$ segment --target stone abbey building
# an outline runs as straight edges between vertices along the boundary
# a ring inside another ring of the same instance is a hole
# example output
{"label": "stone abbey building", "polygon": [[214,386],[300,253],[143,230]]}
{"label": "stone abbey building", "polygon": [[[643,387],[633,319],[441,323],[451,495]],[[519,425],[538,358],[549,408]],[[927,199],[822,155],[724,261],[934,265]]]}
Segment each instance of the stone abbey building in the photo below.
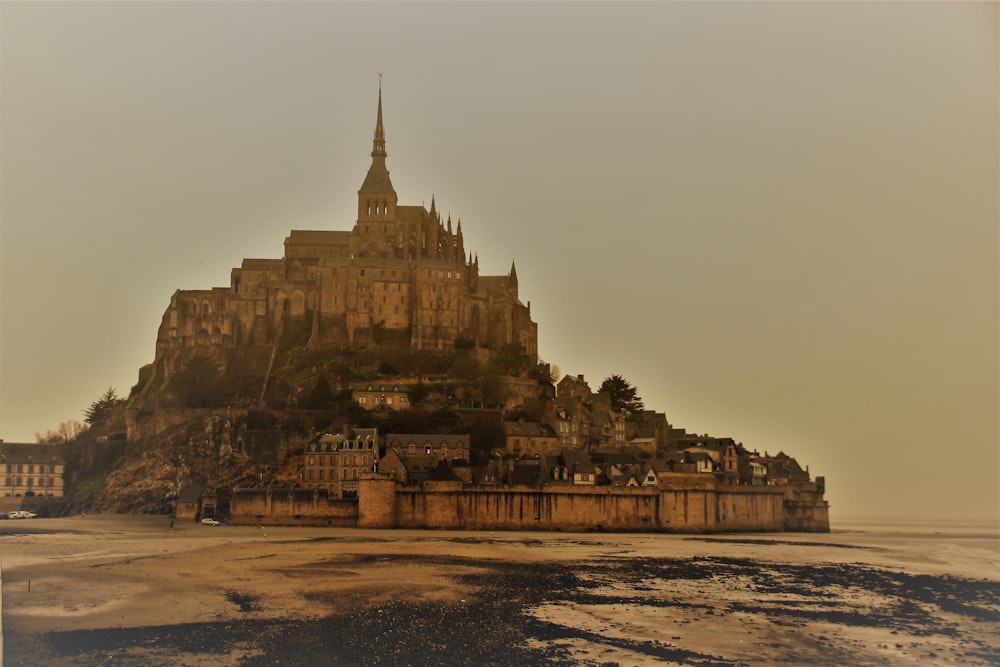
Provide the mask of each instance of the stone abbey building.
{"label": "stone abbey building", "polygon": [[291,332],[313,349],[356,348],[386,344],[420,350],[453,350],[457,340],[496,350],[509,343],[520,344],[533,363],[537,358],[537,324],[531,320],[530,307],[519,300],[517,275],[513,263],[508,275],[480,276],[478,258],[465,249],[461,221],[453,228],[450,216],[443,220],[432,197],[430,207],[399,204],[388,170],[380,84],[370,168],[358,192],[357,220],[351,231],[293,230],[285,240],[283,259],[245,259],[241,267],[232,269],[230,286],[203,290],[178,290],[173,295],[158,332],[154,370],[162,382],[190,358],[191,347],[222,349],[275,345]]}

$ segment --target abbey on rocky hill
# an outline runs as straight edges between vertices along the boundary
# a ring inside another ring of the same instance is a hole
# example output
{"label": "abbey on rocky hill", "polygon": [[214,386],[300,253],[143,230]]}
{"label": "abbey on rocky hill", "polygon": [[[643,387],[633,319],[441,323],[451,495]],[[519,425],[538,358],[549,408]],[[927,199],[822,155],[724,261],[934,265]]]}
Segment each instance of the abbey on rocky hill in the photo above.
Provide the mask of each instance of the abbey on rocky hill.
{"label": "abbey on rocky hill", "polygon": [[275,345],[292,335],[312,349],[359,348],[377,345],[391,345],[419,350],[450,350],[460,341],[494,350],[508,344],[519,344],[532,363],[537,359],[537,324],[531,320],[530,309],[519,300],[517,275],[513,263],[507,276],[479,276],[478,256],[466,255],[460,220],[454,230],[450,216],[444,222],[432,197],[430,211],[421,205],[399,205],[387,168],[380,83],[371,165],[358,193],[358,218],[351,231],[293,230],[285,241],[283,259],[245,259],[240,267],[232,270],[230,287],[205,290],[179,290],[174,293],[158,331],[154,372],[162,381],[183,367],[193,348],[229,349]]}

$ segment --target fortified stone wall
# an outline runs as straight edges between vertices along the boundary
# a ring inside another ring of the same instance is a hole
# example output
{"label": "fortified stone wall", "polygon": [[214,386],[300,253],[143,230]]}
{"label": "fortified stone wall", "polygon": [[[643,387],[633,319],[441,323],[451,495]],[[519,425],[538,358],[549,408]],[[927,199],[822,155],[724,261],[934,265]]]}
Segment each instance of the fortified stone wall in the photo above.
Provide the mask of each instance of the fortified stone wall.
{"label": "fortified stone wall", "polygon": [[823,498],[825,490],[825,478],[819,477],[815,482],[801,483],[789,486],[785,489],[783,513],[784,517],[784,530],[792,532],[829,532],[829,510],[828,503]]}
{"label": "fortified stone wall", "polygon": [[236,489],[232,495],[228,522],[235,524],[339,526],[358,526],[358,505],[354,501],[329,498],[325,492],[299,489]]}
{"label": "fortified stone wall", "polygon": [[657,530],[658,491],[654,489],[613,489],[609,487],[567,487],[558,491],[544,490],[531,486],[513,486],[500,489],[485,487],[464,487],[458,482],[442,483],[429,482],[420,487],[403,487],[396,491],[396,527],[425,528],[518,530],[528,529],[581,531],[602,529],[615,531]]}
{"label": "fortified stone wall", "polygon": [[[789,490],[779,487],[748,487],[717,485],[714,480],[703,475],[668,474],[661,477],[661,488],[572,487],[544,490],[529,486],[514,486],[501,488],[465,487],[458,483],[426,483],[419,487],[399,487],[394,496],[395,508],[393,526],[409,528],[581,530],[701,532],[722,531],[776,531],[789,530],[824,532],[829,530],[827,506],[820,496],[795,500],[791,506],[786,501]],[[786,516],[786,506],[794,511],[793,517]],[[384,514],[380,526],[386,527]],[[382,503],[387,499],[382,488]]]}
{"label": "fortified stone wall", "polygon": [[466,486],[459,482],[426,482],[418,486],[401,486],[390,475],[371,473],[359,480],[358,502],[329,500],[325,494],[296,490],[241,490],[233,493],[231,523],[292,523],[300,525],[354,525],[365,528],[421,528],[432,529],[679,532],[683,533],[779,531],[829,532],[828,508],[815,488],[793,492],[784,487],[718,485],[713,478],[695,474],[671,474],[662,476],[660,488],[563,486],[559,488]]}
{"label": "fortified stone wall", "polygon": [[369,528],[391,528],[396,526],[395,516],[397,483],[394,476],[389,473],[365,473],[359,481],[358,508],[358,526]]}

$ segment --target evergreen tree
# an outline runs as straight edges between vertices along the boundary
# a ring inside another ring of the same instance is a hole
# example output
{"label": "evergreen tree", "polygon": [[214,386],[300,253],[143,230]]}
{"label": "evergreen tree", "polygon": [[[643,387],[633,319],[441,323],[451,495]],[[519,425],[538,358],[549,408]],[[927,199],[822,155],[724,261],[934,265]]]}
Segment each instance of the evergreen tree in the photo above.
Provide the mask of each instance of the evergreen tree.
{"label": "evergreen tree", "polygon": [[124,402],[124,399],[118,397],[114,388],[110,386],[103,395],[89,407],[84,413],[86,423],[92,425],[99,423],[106,419],[113,409]]}
{"label": "evergreen tree", "polygon": [[638,395],[636,387],[619,375],[614,374],[603,381],[597,393],[607,392],[610,396],[612,410],[629,415],[642,411],[644,407],[642,400]]}

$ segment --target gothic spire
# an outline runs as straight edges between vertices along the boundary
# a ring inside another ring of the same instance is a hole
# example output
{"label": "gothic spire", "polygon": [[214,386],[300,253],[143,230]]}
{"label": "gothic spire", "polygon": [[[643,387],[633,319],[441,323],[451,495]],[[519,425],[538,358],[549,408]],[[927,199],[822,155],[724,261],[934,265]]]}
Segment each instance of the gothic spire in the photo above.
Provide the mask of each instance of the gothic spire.
{"label": "gothic spire", "polygon": [[382,97],[381,84],[382,74],[380,71],[379,76],[379,88],[378,97],[377,118],[373,142],[373,150],[371,154],[373,158],[379,156],[383,158],[387,156],[385,145],[385,139],[382,115]]}
{"label": "gothic spire", "polygon": [[358,193],[358,221],[383,221],[395,219],[397,196],[392,184],[386,164],[386,152],[382,108],[381,73],[379,73],[379,88],[376,125],[373,140],[372,161],[364,181]]}

